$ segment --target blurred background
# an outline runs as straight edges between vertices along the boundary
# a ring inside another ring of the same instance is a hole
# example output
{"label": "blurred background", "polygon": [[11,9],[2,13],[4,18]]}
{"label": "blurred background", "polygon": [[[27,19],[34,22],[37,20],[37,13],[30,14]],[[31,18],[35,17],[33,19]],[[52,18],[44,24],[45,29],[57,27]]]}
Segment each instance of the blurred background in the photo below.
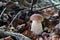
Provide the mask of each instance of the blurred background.
{"label": "blurred background", "polygon": [[0,39],[1,40],[60,40],[60,0],[0,0],[0,36],[1,34]]}

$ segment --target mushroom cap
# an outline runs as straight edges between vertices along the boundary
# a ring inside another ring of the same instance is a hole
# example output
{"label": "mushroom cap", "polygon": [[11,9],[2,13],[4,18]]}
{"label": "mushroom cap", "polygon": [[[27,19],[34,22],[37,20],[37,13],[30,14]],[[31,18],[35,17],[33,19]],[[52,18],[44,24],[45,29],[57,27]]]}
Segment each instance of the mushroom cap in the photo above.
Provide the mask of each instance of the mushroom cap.
{"label": "mushroom cap", "polygon": [[30,20],[35,21],[43,21],[43,16],[39,14],[33,14],[30,18]]}

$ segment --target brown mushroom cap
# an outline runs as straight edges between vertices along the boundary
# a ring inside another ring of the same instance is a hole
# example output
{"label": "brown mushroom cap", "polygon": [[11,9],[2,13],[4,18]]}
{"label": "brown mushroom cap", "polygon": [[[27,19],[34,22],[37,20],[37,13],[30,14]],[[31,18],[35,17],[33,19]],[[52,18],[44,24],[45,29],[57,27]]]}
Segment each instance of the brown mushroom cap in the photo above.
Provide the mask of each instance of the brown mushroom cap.
{"label": "brown mushroom cap", "polygon": [[30,18],[30,20],[35,21],[43,21],[43,19],[42,15],[38,14],[33,14]]}

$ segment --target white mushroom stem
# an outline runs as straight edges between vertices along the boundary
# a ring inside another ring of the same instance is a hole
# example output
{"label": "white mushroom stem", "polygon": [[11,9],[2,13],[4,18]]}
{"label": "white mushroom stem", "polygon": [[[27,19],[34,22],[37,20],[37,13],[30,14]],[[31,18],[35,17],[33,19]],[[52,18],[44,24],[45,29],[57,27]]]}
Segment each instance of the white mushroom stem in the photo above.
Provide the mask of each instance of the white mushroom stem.
{"label": "white mushroom stem", "polygon": [[42,30],[43,31],[41,22],[33,21],[32,20],[31,31],[32,31],[36,34],[38,35],[41,34]]}

